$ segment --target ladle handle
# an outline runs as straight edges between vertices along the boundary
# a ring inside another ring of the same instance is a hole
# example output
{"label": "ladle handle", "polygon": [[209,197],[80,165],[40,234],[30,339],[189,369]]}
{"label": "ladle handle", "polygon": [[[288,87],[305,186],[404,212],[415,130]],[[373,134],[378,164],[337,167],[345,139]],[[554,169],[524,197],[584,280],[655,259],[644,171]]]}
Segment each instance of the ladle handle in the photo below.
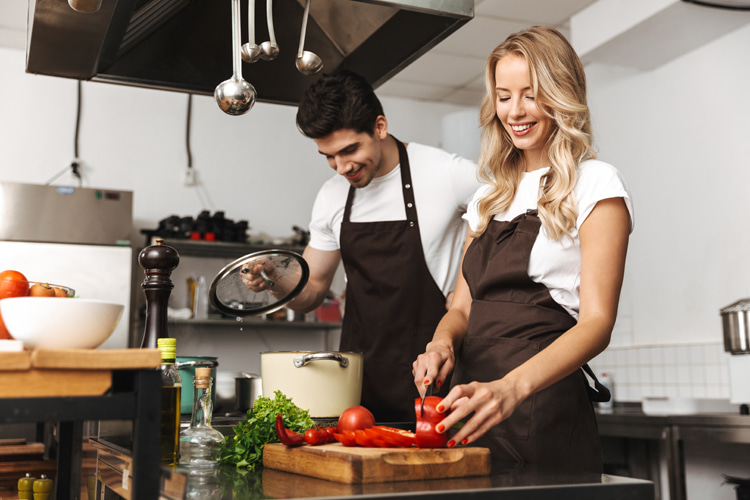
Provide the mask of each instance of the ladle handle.
{"label": "ladle handle", "polygon": [[266,9],[267,13],[267,22],[270,41],[272,45],[276,46],[276,40],[273,22],[273,12],[272,14],[273,6],[273,0],[267,0],[267,5]]}
{"label": "ladle handle", "polygon": [[240,39],[241,25],[240,17],[241,13],[240,0],[232,0],[232,27],[233,77],[234,80],[238,81],[242,80],[241,67],[241,43]]}
{"label": "ladle handle", "polygon": [[255,0],[248,0],[248,33],[249,43],[255,45],[255,25],[254,21],[255,9]]}
{"label": "ladle handle", "polygon": [[309,14],[310,4],[311,0],[306,0],[303,16],[301,32],[300,37],[300,41],[297,58],[302,57],[304,50],[304,43],[306,34],[307,24]]}

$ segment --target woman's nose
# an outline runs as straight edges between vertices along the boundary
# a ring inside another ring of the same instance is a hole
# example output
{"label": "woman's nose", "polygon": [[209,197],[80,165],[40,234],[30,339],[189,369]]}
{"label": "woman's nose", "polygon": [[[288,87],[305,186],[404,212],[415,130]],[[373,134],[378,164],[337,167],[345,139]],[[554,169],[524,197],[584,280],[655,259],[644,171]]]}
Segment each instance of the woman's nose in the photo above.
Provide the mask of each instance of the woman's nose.
{"label": "woman's nose", "polygon": [[513,117],[517,117],[525,115],[525,109],[523,105],[523,101],[520,99],[513,99],[511,104],[510,115]]}

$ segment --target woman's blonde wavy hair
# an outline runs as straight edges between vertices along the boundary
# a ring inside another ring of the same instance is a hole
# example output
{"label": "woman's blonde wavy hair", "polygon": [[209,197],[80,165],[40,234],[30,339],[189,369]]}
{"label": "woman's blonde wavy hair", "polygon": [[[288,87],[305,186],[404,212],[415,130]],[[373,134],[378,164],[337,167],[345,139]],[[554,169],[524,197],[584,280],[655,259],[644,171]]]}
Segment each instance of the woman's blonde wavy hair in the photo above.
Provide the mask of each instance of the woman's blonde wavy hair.
{"label": "woman's blonde wavy hair", "polygon": [[479,236],[484,232],[493,216],[506,210],[514,199],[525,169],[524,152],[514,147],[512,139],[496,115],[496,94],[495,67],[500,59],[511,54],[521,55],[528,63],[533,94],[538,108],[553,120],[553,126],[545,148],[551,168],[542,178],[538,211],[542,224],[550,238],[557,239],[570,234],[576,223],[577,211],[574,193],[578,164],[583,160],[597,157],[592,145],[590,114],[587,104],[585,76],[582,63],[572,47],[562,34],[553,28],[537,26],[511,35],[490,54],[486,66],[486,92],[480,109],[481,149],[478,162],[480,179],[492,187],[478,202],[480,222],[473,236]]}

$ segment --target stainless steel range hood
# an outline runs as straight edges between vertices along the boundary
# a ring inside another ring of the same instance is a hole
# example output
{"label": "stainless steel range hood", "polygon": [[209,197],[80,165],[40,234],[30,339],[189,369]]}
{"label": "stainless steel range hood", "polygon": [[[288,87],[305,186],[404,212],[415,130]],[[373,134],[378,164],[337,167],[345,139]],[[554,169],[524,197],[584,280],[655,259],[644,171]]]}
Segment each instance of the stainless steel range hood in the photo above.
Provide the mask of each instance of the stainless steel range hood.
{"label": "stainless steel range hood", "polygon": [[[96,13],[79,13],[70,7],[67,0],[29,0],[29,21],[26,69],[29,73],[211,95],[217,85],[232,75],[231,6],[230,0],[104,0]],[[386,81],[472,18],[474,0],[312,0],[305,46],[324,60],[323,74],[344,68],[361,74],[376,87]],[[303,76],[295,67],[304,0],[274,0],[274,29],[280,50],[277,60],[243,64],[243,77],[255,86],[259,101],[296,105],[306,87],[320,76]],[[265,0],[256,0],[255,19],[256,43],[268,40]],[[247,41],[247,2],[243,2],[241,40]]]}

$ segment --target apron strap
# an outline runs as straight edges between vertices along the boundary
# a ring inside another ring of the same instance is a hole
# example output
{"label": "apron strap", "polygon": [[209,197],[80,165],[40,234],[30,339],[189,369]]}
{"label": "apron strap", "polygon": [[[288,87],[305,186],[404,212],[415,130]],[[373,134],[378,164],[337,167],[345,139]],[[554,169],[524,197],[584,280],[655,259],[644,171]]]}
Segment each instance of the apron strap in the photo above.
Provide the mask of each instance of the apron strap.
{"label": "apron strap", "polygon": [[581,368],[584,372],[594,383],[594,387],[592,387],[590,383],[587,383],[587,391],[590,401],[597,402],[608,402],[611,398],[611,394],[608,388],[601,384],[588,364],[586,364]]}

